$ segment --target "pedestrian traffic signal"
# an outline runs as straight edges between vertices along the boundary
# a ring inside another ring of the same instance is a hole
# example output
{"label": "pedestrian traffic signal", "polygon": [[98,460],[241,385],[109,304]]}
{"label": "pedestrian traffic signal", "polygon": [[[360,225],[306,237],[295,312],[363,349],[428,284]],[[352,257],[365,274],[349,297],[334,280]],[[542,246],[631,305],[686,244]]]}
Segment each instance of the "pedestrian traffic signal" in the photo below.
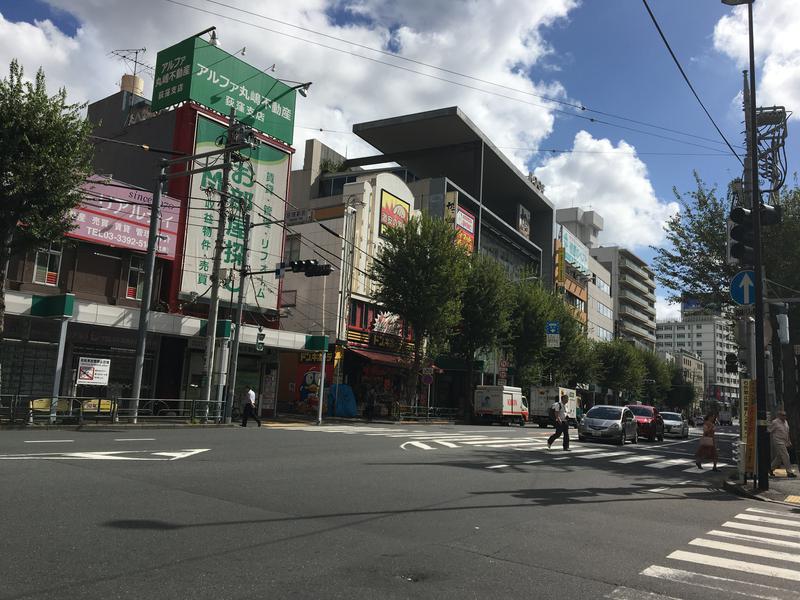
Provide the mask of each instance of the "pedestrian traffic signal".
{"label": "pedestrian traffic signal", "polygon": [[256,338],[256,350],[260,352],[264,350],[264,342],[267,334],[263,332],[260,326]]}
{"label": "pedestrian traffic signal", "polygon": [[739,371],[738,357],[736,353],[726,353],[726,373],[733,374],[738,373]]}

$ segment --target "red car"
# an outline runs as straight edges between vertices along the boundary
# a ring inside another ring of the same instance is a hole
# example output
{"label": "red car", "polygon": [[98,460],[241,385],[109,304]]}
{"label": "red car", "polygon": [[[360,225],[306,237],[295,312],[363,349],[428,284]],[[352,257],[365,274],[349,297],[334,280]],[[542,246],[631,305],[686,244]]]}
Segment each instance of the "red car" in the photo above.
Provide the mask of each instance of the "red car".
{"label": "red car", "polygon": [[664,441],[664,422],[659,412],[655,407],[639,404],[626,405],[633,413],[637,423],[638,435],[647,438],[651,441]]}

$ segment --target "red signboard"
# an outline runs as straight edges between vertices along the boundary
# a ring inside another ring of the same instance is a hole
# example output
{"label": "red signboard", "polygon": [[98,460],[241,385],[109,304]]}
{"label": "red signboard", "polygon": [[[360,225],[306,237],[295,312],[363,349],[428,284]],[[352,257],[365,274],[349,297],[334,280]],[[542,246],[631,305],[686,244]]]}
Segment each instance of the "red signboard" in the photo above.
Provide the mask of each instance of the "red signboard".
{"label": "red signboard", "polygon": [[474,250],[475,227],[475,218],[473,214],[459,206],[457,210],[455,218],[456,236],[456,242],[461,245],[467,248],[470,253]]}
{"label": "red signboard", "polygon": [[[152,193],[132,187],[120,182],[93,175],[88,182],[82,186],[83,201],[70,212],[75,227],[67,236],[99,244],[144,252],[147,250],[150,218],[150,206],[152,202]],[[158,256],[172,261],[175,257],[180,204],[178,200],[162,194],[157,247]]]}

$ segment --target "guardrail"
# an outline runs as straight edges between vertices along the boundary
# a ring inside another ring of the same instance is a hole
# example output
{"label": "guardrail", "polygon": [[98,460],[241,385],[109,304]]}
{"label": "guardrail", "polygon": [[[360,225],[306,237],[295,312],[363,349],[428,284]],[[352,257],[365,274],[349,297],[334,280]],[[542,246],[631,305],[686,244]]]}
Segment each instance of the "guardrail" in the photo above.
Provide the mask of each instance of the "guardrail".
{"label": "guardrail", "polygon": [[[125,422],[133,422],[139,419],[146,421],[178,421],[193,422],[197,421],[206,422],[219,420],[223,414],[224,402],[211,401],[207,402],[199,399],[163,399],[139,398],[138,409],[134,409],[135,398],[117,398],[116,421]],[[234,419],[238,416],[238,410],[234,410]]]}
{"label": "guardrail", "polygon": [[444,407],[413,405],[396,405],[394,417],[399,420],[416,420],[420,421],[445,419],[450,420],[455,419],[460,409]]}

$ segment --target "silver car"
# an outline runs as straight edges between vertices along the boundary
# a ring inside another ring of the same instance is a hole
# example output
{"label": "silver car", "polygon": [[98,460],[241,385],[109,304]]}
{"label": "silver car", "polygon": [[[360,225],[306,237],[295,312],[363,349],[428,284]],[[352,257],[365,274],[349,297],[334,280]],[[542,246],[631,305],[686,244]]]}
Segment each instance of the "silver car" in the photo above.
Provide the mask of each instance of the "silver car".
{"label": "silver car", "polygon": [[622,445],[627,441],[638,443],[638,432],[637,423],[632,412],[626,407],[603,405],[595,405],[584,416],[578,427],[578,436],[581,442],[589,439],[604,440],[610,440]]}
{"label": "silver car", "polygon": [[668,412],[660,412],[664,422],[664,434],[677,435],[682,438],[688,438],[689,432],[689,423],[680,413]]}

